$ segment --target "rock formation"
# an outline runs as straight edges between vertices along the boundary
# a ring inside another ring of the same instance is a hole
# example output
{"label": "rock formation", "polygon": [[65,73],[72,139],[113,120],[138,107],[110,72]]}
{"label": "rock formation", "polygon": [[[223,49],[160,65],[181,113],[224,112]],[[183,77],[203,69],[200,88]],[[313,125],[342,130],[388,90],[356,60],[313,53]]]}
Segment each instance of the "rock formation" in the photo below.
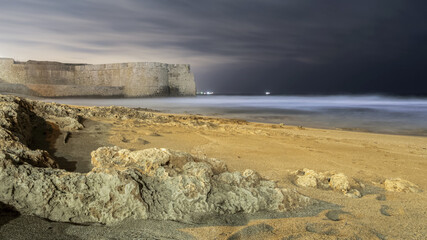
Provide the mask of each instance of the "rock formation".
{"label": "rock formation", "polygon": [[83,127],[79,122],[79,118],[89,116],[120,117],[144,119],[150,117],[150,113],[133,109],[116,107],[104,108],[80,108],[57,104],[32,101],[14,97],[0,95],[0,183],[0,202],[14,208],[22,213],[34,215],[56,221],[87,223],[93,222],[109,224],[128,218],[170,220],[189,222],[198,222],[221,214],[250,213],[261,211],[272,211],[281,212],[305,206],[310,203],[310,199],[294,191],[277,187],[274,182],[265,180],[252,170],[242,172],[229,172],[226,165],[221,160],[196,157],[186,153],[165,149],[148,149],[137,151],[132,151],[115,147],[102,147],[92,152],[92,163],[94,167],[88,174],[69,172],[58,168],[55,160],[45,151],[31,148],[33,141],[41,141],[32,135],[34,128],[40,127],[48,121],[57,124],[60,128],[75,131]]}
{"label": "rock formation", "polygon": [[67,64],[55,62],[41,62],[37,61],[17,62],[12,59],[4,58],[0,58],[0,91],[46,97],[89,96],[100,96],[109,97],[114,96],[135,97],[158,96],[182,96],[195,95],[196,89],[193,75],[188,64],[142,63],[127,63],[94,65],[84,64]]}
{"label": "rock formation", "polygon": [[293,174],[295,177],[295,184],[299,186],[317,188],[327,190],[332,190],[340,192],[344,194],[349,197],[356,198],[361,197],[361,192],[356,188],[361,188],[364,186],[357,182],[352,179],[350,179],[345,175],[341,173],[327,172],[319,173],[309,169],[303,169],[295,172]]}

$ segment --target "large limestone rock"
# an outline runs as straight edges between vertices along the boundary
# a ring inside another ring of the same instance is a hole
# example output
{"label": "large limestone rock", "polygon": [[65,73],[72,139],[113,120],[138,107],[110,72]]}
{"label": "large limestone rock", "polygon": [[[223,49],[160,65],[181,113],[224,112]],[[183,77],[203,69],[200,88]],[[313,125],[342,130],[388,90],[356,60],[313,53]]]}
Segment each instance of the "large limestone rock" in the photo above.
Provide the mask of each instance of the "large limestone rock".
{"label": "large limestone rock", "polygon": [[80,223],[92,222],[109,223],[115,222],[131,216],[135,218],[147,218],[146,207],[141,201],[137,200],[138,194],[135,194],[139,188],[136,182],[114,173],[99,173],[95,174],[91,173],[86,174],[70,173],[63,170],[48,168],[36,168],[28,164],[24,164],[17,166],[7,159],[1,160],[0,171],[0,180],[3,184],[0,187],[0,201],[12,206],[21,213],[35,215],[55,221],[62,221]]}
{"label": "large limestone rock", "polygon": [[218,160],[199,159],[189,154],[165,149],[148,149],[134,152],[116,147],[104,147],[92,152],[93,170],[87,174],[73,173],[51,168],[37,168],[27,164],[17,165],[2,152],[0,156],[1,161],[0,170],[0,201],[12,206],[22,213],[31,214],[57,221],[114,223],[129,217],[144,219],[161,219],[195,222],[202,218],[219,214],[231,214],[239,212],[251,213],[264,210],[271,211],[285,211],[306,205],[309,199],[292,191],[277,188],[273,182],[264,180],[254,171],[247,170],[242,173],[224,171],[222,163],[218,165]]}
{"label": "large limestone rock", "polygon": [[92,152],[92,163],[94,167],[88,174],[69,172],[57,168],[57,164],[47,152],[38,149],[32,150],[28,147],[33,142],[39,140],[33,138],[32,132],[47,120],[55,122],[63,129],[76,131],[83,126],[79,123],[79,118],[91,114],[98,116],[120,117],[123,112],[128,117],[136,116],[140,118],[148,117],[149,113],[123,108],[78,109],[60,105],[29,101],[8,96],[0,96],[0,202],[13,207],[21,213],[35,215],[52,220],[79,223],[88,223],[93,222],[109,224],[128,218],[170,220],[189,222],[197,222],[219,214],[252,213],[259,211],[274,211],[281,212],[305,206],[310,203],[310,199],[294,191],[280,188],[274,182],[265,180],[252,170],[242,172],[228,172],[225,163],[217,159],[199,158],[186,153],[165,149],[151,149],[132,151],[115,147],[103,147]]}

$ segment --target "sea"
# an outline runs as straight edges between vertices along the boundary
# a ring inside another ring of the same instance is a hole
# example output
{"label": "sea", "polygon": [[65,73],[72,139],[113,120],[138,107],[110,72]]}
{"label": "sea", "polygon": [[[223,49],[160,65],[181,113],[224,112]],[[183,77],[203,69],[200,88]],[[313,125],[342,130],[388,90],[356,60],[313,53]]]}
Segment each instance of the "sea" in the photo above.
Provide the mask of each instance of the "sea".
{"label": "sea", "polygon": [[76,98],[42,99],[47,102],[53,102],[76,105],[89,106],[122,106],[136,108],[147,108],[169,113],[195,114],[218,117],[243,119],[252,122],[273,123],[281,123],[287,125],[329,129],[335,129],[379,133],[404,135],[427,136],[427,98],[399,97],[376,95],[342,95],[320,96],[272,95],[253,96],[234,95],[200,95],[193,97],[140,98]]}

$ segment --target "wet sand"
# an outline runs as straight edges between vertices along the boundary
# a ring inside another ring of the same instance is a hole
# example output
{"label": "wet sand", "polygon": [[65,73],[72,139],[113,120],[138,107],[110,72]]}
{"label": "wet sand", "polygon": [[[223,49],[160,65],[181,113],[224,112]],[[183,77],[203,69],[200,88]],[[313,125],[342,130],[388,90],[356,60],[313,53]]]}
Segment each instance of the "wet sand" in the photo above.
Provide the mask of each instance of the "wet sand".
{"label": "wet sand", "polygon": [[[0,223],[0,238],[11,239],[193,239],[267,239],[427,239],[427,177],[427,138],[423,137],[391,135],[307,128],[274,124],[251,123],[240,120],[230,120],[184,115],[152,113],[174,119],[167,122],[153,122],[135,119],[124,120],[100,118],[91,118],[83,122],[86,128],[70,135],[66,144],[62,132],[52,137],[53,132],[46,134],[55,149],[53,155],[63,160],[63,166],[74,168],[75,171],[86,172],[90,170],[90,151],[104,145],[115,145],[132,150],[159,147],[184,151],[196,155],[225,160],[231,171],[238,170],[253,169],[257,171],[265,178],[275,181],[282,187],[295,189],[302,194],[321,201],[319,205],[312,209],[307,209],[281,216],[271,213],[263,213],[251,216],[236,215],[234,219],[214,219],[210,222],[199,225],[191,225],[166,221],[127,221],[115,226],[91,225],[87,226],[49,222],[32,216],[19,216],[12,212],[2,212]],[[360,198],[350,198],[338,192],[298,186],[294,184],[292,172],[305,167],[321,172],[330,171],[341,173],[366,185]],[[413,182],[424,191],[418,193],[386,192],[382,184],[385,179],[398,177]]]}

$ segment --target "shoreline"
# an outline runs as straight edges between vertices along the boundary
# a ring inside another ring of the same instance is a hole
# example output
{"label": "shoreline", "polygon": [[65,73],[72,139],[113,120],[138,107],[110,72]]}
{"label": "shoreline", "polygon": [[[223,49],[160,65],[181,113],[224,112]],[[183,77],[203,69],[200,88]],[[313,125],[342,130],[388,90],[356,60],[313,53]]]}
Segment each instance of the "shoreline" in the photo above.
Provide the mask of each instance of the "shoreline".
{"label": "shoreline", "polygon": [[[390,122],[378,123],[370,123],[373,119],[369,120],[360,118],[355,120],[344,116],[338,120],[337,115],[335,118],[325,118],[325,113],[313,113],[315,117],[314,120],[305,120],[308,118],[312,118],[311,114],[299,116],[294,110],[280,112],[281,110],[273,108],[267,111],[259,109],[255,109],[247,108],[247,110],[239,110],[236,108],[226,108],[202,106],[189,106],[190,110],[186,110],[179,105],[174,106],[168,99],[176,99],[179,101],[187,97],[145,98],[106,98],[102,99],[98,98],[42,98],[24,95],[17,95],[17,96],[44,102],[54,102],[79,107],[95,107],[120,106],[151,111],[161,112],[165,114],[177,114],[201,116],[216,118],[233,119],[239,119],[255,123],[278,124],[283,124],[296,127],[300,126],[308,128],[331,130],[339,130],[357,132],[373,133],[394,135],[427,137],[427,125],[421,125],[416,128],[412,127],[406,128],[396,122],[389,126]],[[356,97],[378,97],[375,95],[356,95]],[[339,95],[328,95],[322,97],[346,97]],[[153,100],[160,101],[160,105],[153,105]],[[164,108],[166,103],[173,107]],[[304,96],[284,96],[287,97],[295,97],[300,98]],[[90,102],[83,104],[83,99]],[[206,96],[198,96],[202,99]],[[223,96],[226,97],[237,97],[235,96]],[[411,124],[411,121],[405,124]],[[255,96],[258,97],[266,97],[264,96]],[[5,94],[13,96],[13,94]],[[100,101],[105,100],[106,102]]]}

